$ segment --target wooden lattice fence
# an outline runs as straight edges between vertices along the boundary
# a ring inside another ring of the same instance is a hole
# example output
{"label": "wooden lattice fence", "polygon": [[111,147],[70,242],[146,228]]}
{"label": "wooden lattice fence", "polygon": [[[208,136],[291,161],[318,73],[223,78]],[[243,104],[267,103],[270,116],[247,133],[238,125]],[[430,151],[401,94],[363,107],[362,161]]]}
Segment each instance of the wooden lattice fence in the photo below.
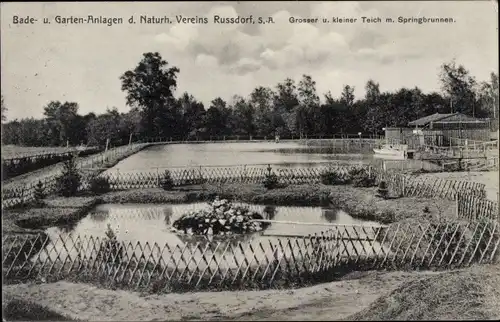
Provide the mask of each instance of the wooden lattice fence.
{"label": "wooden lattice fence", "polygon": [[377,179],[379,181],[385,181],[388,185],[390,191],[396,196],[413,197],[439,198],[443,199],[456,200],[458,192],[465,193],[481,198],[486,198],[485,184],[469,181],[465,181],[441,179],[414,177],[396,173],[384,172],[379,172]]}
{"label": "wooden lattice fence", "polygon": [[406,224],[397,224],[389,226],[369,226],[339,225],[318,235],[298,238],[260,237],[248,242],[240,242],[233,240],[216,241],[200,240],[177,245],[121,241],[85,236],[58,236],[53,239],[45,236],[8,236],[3,238],[2,262],[4,279],[14,281],[42,278],[49,280],[65,279],[98,281],[105,284],[135,289],[147,289],[157,292],[164,290],[188,291],[193,289],[262,288],[307,284],[316,281],[331,280],[336,274],[348,268],[357,270],[372,269],[407,269],[452,268],[465,266],[475,263],[489,263],[497,261],[499,241],[499,222],[481,221],[480,222],[430,223],[424,225]]}
{"label": "wooden lattice fence", "polygon": [[[484,184],[467,181],[448,180],[427,178],[423,179],[392,172],[386,172],[370,165],[341,165],[337,165],[308,168],[274,168],[270,171],[277,175],[279,182],[285,184],[315,184],[321,182],[321,174],[325,171],[335,171],[342,175],[348,175],[349,171],[362,168],[370,175],[377,176],[377,184],[382,180],[387,183],[391,192],[398,196],[439,198],[455,200],[458,192],[463,192],[483,198],[486,194]],[[262,183],[268,171],[266,167],[250,166],[235,166],[231,167],[202,167],[175,169],[169,170],[169,174],[173,181],[174,186],[208,183],[214,184],[227,183]],[[146,172],[133,172],[123,173],[118,172],[105,172],[100,175],[109,179],[112,190],[122,190],[161,187],[161,183],[165,173],[160,171]],[[3,190],[4,197],[2,203],[3,207],[7,208],[21,203],[33,200],[35,188],[38,181],[33,182],[22,186]],[[43,182],[47,192],[55,192],[57,176],[44,178]],[[89,186],[85,179],[80,189],[85,189]],[[102,162],[110,161],[106,157]],[[125,150],[120,153],[131,153]],[[85,165],[91,164],[86,160]],[[102,158],[101,155],[94,158]]]}
{"label": "wooden lattice fence", "polygon": [[457,196],[456,204],[458,217],[470,220],[487,219],[500,221],[499,204],[487,199],[478,197],[470,194],[461,192]]}
{"label": "wooden lattice fence", "polygon": [[[2,187],[2,208],[5,209],[15,206],[28,203],[34,200],[34,198],[36,187],[39,181],[43,184],[44,192],[49,194],[57,192],[57,178],[61,176],[61,171],[56,171],[56,174],[52,175],[47,175],[40,179],[34,180],[30,182],[22,184],[17,184],[13,183],[6,186],[8,187]],[[118,147],[102,153],[96,154],[86,158],[79,158],[77,162],[79,168],[82,169],[91,168],[95,166],[104,164],[109,162],[113,162],[127,155],[134,153],[148,145],[146,144],[135,144],[137,145]],[[90,177],[86,171],[82,171],[82,184],[79,190],[86,190],[88,187],[88,180]]]}

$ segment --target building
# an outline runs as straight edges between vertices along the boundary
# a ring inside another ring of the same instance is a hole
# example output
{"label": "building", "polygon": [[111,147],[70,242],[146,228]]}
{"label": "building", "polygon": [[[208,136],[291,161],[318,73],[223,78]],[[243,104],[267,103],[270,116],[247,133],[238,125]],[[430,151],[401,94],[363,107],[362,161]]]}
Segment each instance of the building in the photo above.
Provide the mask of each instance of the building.
{"label": "building", "polygon": [[[463,140],[490,141],[490,124],[489,119],[479,119],[459,113],[442,114],[436,113],[431,115],[409,122],[408,127],[402,128],[385,128],[386,139],[391,142],[400,142],[403,144],[408,144],[412,149],[422,145],[445,146],[454,145]],[[461,140],[453,140],[455,139],[463,139]]]}

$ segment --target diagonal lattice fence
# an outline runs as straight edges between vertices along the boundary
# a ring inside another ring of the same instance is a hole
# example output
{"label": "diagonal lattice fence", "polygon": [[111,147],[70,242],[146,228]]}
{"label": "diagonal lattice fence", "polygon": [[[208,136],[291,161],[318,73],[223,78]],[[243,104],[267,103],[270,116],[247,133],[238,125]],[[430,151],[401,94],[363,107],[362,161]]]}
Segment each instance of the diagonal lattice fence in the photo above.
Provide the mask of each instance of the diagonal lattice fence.
{"label": "diagonal lattice fence", "polygon": [[[285,184],[315,184],[321,182],[322,173],[329,171],[334,171],[341,175],[346,176],[354,169],[364,169],[369,175],[377,176],[377,183],[385,180],[391,191],[398,196],[439,198],[455,200],[459,191],[465,193],[482,198],[486,195],[484,184],[466,181],[411,177],[403,174],[387,172],[369,165],[341,165],[337,165],[308,168],[280,168],[271,170],[278,178],[279,182]],[[175,186],[209,183],[213,184],[230,183],[262,183],[268,171],[265,167],[243,166],[234,166],[232,167],[200,167],[169,170],[169,175],[172,179]],[[113,172],[100,174],[109,179],[112,190],[123,190],[161,187],[164,173],[158,172],[132,172],[126,173]],[[22,186],[3,190],[2,206],[6,208],[33,200],[35,188],[37,181]],[[43,182],[46,192],[54,192],[57,188],[57,176],[46,177]],[[86,190],[88,186],[85,179],[81,189]],[[109,159],[102,159],[103,163]]]}
{"label": "diagonal lattice fence", "polygon": [[[399,196],[418,197],[435,197],[452,200],[456,199],[457,191],[466,192],[473,195],[485,198],[485,184],[465,181],[425,178],[417,178],[401,174],[386,172],[368,165],[338,166],[326,166],[310,168],[290,168],[272,169],[272,173],[277,175],[279,182],[285,184],[313,184],[321,182],[322,174],[327,171],[334,171],[343,176],[347,176],[352,169],[363,169],[370,175],[377,176],[377,183],[383,180],[389,185],[389,189]],[[211,167],[201,168],[174,169],[169,172],[175,186],[179,186],[192,184],[213,183],[262,183],[267,173],[266,167],[254,167],[240,166],[236,167],[215,168]],[[104,174],[110,181],[112,190],[122,190],[160,187],[164,173],[155,172],[146,172],[124,173],[115,172]]]}
{"label": "diagonal lattice fence", "polygon": [[[2,187],[2,208],[5,209],[16,206],[26,204],[34,200],[34,198],[36,187],[39,181],[42,183],[45,193],[49,194],[57,192],[58,189],[57,180],[62,174],[62,168],[61,166],[49,174],[35,180],[26,181],[22,180],[18,183],[12,183]],[[146,144],[135,144],[130,146],[123,146],[111,149],[107,151],[93,155],[89,157],[77,159],[78,167],[82,169],[92,168],[92,167],[109,163],[113,163],[127,155],[133,154],[148,145]],[[88,179],[89,177],[86,172],[82,171],[83,183],[80,188],[80,190],[85,190],[88,186]]]}
{"label": "diagonal lattice fence", "polygon": [[245,243],[231,238],[220,241],[207,239],[189,240],[177,245],[112,240],[89,236],[60,235],[52,239],[42,235],[8,236],[3,238],[2,264],[4,277],[8,280],[26,280],[43,277],[53,280],[63,279],[88,280],[134,289],[147,289],[157,292],[164,290],[218,289],[255,287],[262,288],[302,284],[332,279],[335,274],[349,267],[359,270],[368,269],[426,269],[462,267],[475,263],[489,263],[497,261],[500,223],[484,220],[476,222],[430,223],[420,225],[410,224],[398,224],[383,226],[338,225],[318,235],[306,237],[285,238],[260,235]]}
{"label": "diagonal lattice fence", "polygon": [[481,198],[485,198],[486,194],[485,185],[478,182],[441,179],[414,177],[396,173],[384,172],[378,172],[378,181],[385,181],[388,185],[390,190],[397,196],[414,197],[437,198],[452,200],[456,200],[458,192],[465,193]]}
{"label": "diagonal lattice fence", "polygon": [[487,199],[481,198],[471,194],[460,192],[457,196],[456,204],[457,208],[457,214],[459,218],[463,218],[469,220],[487,219],[500,221],[500,212],[498,203],[492,201]]}

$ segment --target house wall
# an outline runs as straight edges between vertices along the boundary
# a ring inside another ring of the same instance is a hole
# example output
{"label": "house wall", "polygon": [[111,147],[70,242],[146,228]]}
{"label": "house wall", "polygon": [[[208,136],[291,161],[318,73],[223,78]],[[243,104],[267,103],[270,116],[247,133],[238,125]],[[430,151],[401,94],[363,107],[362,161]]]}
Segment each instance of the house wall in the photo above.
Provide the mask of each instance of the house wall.
{"label": "house wall", "polygon": [[450,146],[450,138],[457,138],[480,141],[490,141],[490,132],[489,128],[471,129],[422,129],[422,135],[415,135],[413,132],[414,128],[387,128],[385,132],[385,136],[388,141],[394,143],[407,144],[410,149],[416,149],[422,145],[422,141],[425,145],[440,146]]}

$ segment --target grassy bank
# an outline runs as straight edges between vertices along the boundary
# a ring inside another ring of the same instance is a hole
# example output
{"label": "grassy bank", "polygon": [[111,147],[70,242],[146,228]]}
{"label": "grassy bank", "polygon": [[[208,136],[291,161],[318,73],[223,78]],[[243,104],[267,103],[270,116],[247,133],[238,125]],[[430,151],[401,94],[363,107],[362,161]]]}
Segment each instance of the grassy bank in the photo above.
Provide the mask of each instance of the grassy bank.
{"label": "grassy bank", "polygon": [[472,267],[465,270],[456,271],[422,278],[407,282],[403,284],[388,294],[380,297],[367,308],[351,316],[347,320],[442,320],[494,320],[500,318],[500,291],[498,287],[500,280],[499,267],[494,265],[485,265]]}
{"label": "grassy bank", "polygon": [[4,234],[29,233],[37,232],[51,226],[65,225],[69,225],[76,222],[85,216],[89,210],[97,204],[99,199],[95,197],[74,197],[70,198],[55,197],[45,200],[44,207],[28,207],[16,209],[9,209],[3,211]]}

